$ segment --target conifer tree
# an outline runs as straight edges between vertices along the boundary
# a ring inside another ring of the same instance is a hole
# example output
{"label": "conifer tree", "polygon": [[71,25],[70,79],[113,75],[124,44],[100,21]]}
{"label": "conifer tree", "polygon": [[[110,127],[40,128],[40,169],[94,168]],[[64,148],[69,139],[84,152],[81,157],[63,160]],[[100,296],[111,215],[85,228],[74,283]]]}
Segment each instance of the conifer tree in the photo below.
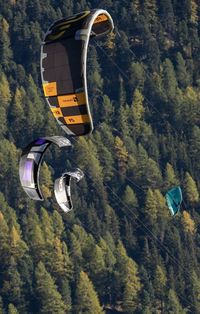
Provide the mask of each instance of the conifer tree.
{"label": "conifer tree", "polygon": [[174,67],[170,59],[166,59],[163,64],[163,85],[168,97],[170,100],[175,99],[177,91],[178,84],[176,79],[175,70],[174,72]]}
{"label": "conifer tree", "polygon": [[193,235],[195,234],[196,230],[195,223],[193,219],[191,217],[189,213],[190,212],[188,212],[184,210],[182,214],[182,222],[185,232],[190,234]]}
{"label": "conifer tree", "polygon": [[124,193],[123,200],[127,206],[129,206],[133,208],[137,208],[138,206],[138,201],[136,196],[132,188],[128,185],[127,185]]}
{"label": "conifer tree", "polygon": [[4,310],[2,297],[0,295],[0,314],[5,314],[5,311]]}
{"label": "conifer tree", "polygon": [[137,265],[132,259],[127,256],[126,251],[121,241],[119,241],[117,246],[116,255],[116,267],[114,287],[116,295],[117,300],[121,299],[122,297],[123,303],[123,307],[125,308],[126,312],[130,313],[137,308],[138,302],[138,295],[140,291],[141,287],[140,279],[138,273],[138,269]]}
{"label": "conifer tree", "polygon": [[41,216],[40,220],[41,222],[41,226],[44,237],[45,240],[48,245],[52,245],[54,240],[54,232],[52,224],[52,222],[48,213],[45,208],[42,207],[41,210]]}
{"label": "conifer tree", "polygon": [[176,57],[177,64],[176,68],[177,76],[178,81],[181,87],[186,88],[190,83],[190,79],[186,66],[185,60],[184,60],[182,55],[179,51],[177,54],[177,59]]}
{"label": "conifer tree", "polygon": [[155,273],[154,282],[155,295],[156,297],[160,302],[160,308],[161,312],[163,311],[164,303],[164,299],[165,291],[167,280],[165,269],[159,265],[157,265]]}
{"label": "conifer tree", "polygon": [[20,234],[15,227],[16,226],[12,226],[10,234],[10,252],[12,256],[16,259],[18,259],[22,258],[22,257],[28,249],[28,248],[26,244],[21,238]]}
{"label": "conifer tree", "polygon": [[127,167],[128,157],[128,152],[122,140],[117,136],[115,139],[115,148],[116,156],[118,164],[118,168],[121,174],[121,175],[125,175]]}
{"label": "conifer tree", "polygon": [[60,238],[64,230],[64,224],[62,218],[62,217],[57,210],[54,210],[51,218],[52,219],[52,223],[55,235],[56,236],[59,238]]}
{"label": "conifer tree", "polygon": [[141,92],[137,89],[134,92],[132,105],[131,108],[131,114],[133,126],[133,131],[138,135],[139,135],[141,126],[141,122],[144,118],[144,114],[145,110],[143,104],[144,98]]}
{"label": "conifer tree", "polygon": [[134,90],[142,90],[144,85],[145,77],[145,73],[143,64],[142,64],[138,62],[133,62],[135,63],[131,63],[130,70],[130,81],[129,83],[133,91]]}
{"label": "conifer tree", "polygon": [[6,257],[7,256],[7,252],[9,245],[9,229],[2,213],[0,211],[0,252],[1,260],[3,261]]}
{"label": "conifer tree", "polygon": [[11,104],[9,115],[9,120],[11,123],[11,128],[13,128],[15,130],[14,137],[18,144],[19,140],[21,145],[21,129],[23,129],[24,128],[26,123],[26,119],[24,111],[23,104],[25,94],[25,90],[22,88],[17,88],[15,92],[15,94],[13,100]]}
{"label": "conifer tree", "polygon": [[108,272],[112,272],[114,266],[116,262],[116,259],[110,248],[107,243],[103,238],[101,238],[99,244],[99,245],[101,248],[103,253],[105,266],[108,271]]}
{"label": "conifer tree", "polygon": [[36,285],[36,287],[35,287],[39,305],[38,313],[61,314],[65,314],[66,312],[65,311],[66,307],[59,292],[58,291],[53,279],[52,278],[45,268],[44,264],[40,261],[35,271]]}
{"label": "conifer tree", "polygon": [[169,314],[175,314],[173,313],[181,314],[185,314],[186,312],[182,307],[176,294],[174,290],[170,289],[168,294],[168,298],[166,306],[166,313]]}
{"label": "conifer tree", "polygon": [[3,284],[2,290],[2,295],[6,297],[8,301],[9,302],[15,304],[15,305],[20,307],[23,309],[25,305],[24,301],[23,292],[23,283],[21,279],[21,277],[18,271],[16,263],[13,257],[11,257],[8,263],[7,268],[4,275],[5,278]]}
{"label": "conifer tree", "polygon": [[194,180],[188,172],[186,172],[185,177],[185,184],[184,184],[186,196],[188,203],[192,205],[193,207],[199,200],[199,192],[198,192],[196,184]]}
{"label": "conifer tree", "polygon": [[175,186],[179,184],[178,180],[174,171],[173,166],[169,163],[166,164],[165,177],[165,184],[167,189],[169,189],[173,186]]}
{"label": "conifer tree", "polygon": [[49,168],[45,162],[42,165],[40,172],[40,179],[42,192],[45,198],[50,198],[52,196],[51,192],[53,185],[51,172],[50,172]]}
{"label": "conifer tree", "polygon": [[146,221],[152,225],[156,222],[158,209],[157,207],[157,203],[153,192],[151,189],[148,189],[148,191],[146,197],[145,207],[144,210],[146,218]]}
{"label": "conifer tree", "polygon": [[92,283],[85,272],[81,271],[80,274],[79,280],[77,284],[76,295],[77,304],[76,307],[76,312],[78,313],[97,314],[101,314],[105,313],[99,303],[98,297],[95,291]]}
{"label": "conifer tree", "polygon": [[2,112],[0,120],[1,124],[0,129],[0,136],[2,137],[5,133],[7,130],[7,114],[9,106],[11,99],[11,95],[10,86],[7,78],[5,74],[1,71],[0,72],[1,75],[0,80],[0,94],[1,110]]}
{"label": "conifer tree", "polygon": [[8,314],[19,314],[18,310],[16,308],[13,304],[9,304],[8,307]]}
{"label": "conifer tree", "polygon": [[192,134],[191,134],[189,150],[190,152],[190,157],[194,165],[194,168],[199,170],[199,164],[200,146],[200,129],[197,125],[194,125],[193,129],[192,127]]}
{"label": "conifer tree", "polygon": [[125,285],[123,295],[123,306],[126,312],[131,314],[132,313],[137,309],[138,305],[139,298],[139,294],[141,287],[140,280],[138,274],[138,269],[136,263],[130,258],[128,258],[126,265],[126,272]]}
{"label": "conifer tree", "polygon": [[198,314],[200,313],[200,282],[197,274],[194,270],[192,273],[191,280],[191,285],[193,298],[192,303],[194,305],[193,308],[194,312]]}
{"label": "conifer tree", "polygon": [[1,16],[0,19],[0,30],[1,34],[0,43],[0,64],[6,69],[8,69],[9,63],[12,57],[12,51],[10,45],[9,26],[10,26],[6,19]]}

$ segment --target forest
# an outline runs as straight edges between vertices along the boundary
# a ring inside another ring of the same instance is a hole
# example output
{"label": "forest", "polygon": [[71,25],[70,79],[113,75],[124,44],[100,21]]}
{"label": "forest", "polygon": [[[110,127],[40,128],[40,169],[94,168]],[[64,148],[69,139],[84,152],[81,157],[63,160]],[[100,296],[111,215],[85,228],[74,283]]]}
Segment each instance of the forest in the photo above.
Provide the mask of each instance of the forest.
{"label": "forest", "polygon": [[[0,0],[0,202],[0,314],[187,314],[200,314],[200,115],[200,8],[198,0],[89,0],[10,0],[6,1]],[[19,182],[19,160],[23,148],[39,137],[56,135],[67,136],[55,121],[43,94],[40,72],[40,49],[45,32],[54,21],[82,11],[100,8],[107,10],[113,18],[115,29],[110,35],[99,40],[91,39],[88,50],[87,73],[90,106],[94,122],[94,132],[88,136],[70,139],[73,145],[71,150],[61,150],[52,146],[46,154],[41,171],[41,184],[45,199],[44,203],[31,201],[24,192]],[[67,214],[61,211],[53,195],[54,180],[66,169],[70,170],[78,166],[85,174],[84,179],[72,186],[74,209]],[[166,204],[165,194],[169,188],[181,185],[184,201],[179,214],[172,218]]]}

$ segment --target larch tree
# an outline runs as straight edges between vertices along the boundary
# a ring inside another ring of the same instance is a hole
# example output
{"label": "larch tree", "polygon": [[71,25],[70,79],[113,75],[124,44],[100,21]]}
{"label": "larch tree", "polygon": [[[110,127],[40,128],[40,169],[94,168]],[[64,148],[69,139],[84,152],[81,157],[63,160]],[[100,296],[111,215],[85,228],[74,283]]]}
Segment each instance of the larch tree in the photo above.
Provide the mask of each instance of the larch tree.
{"label": "larch tree", "polygon": [[184,187],[187,201],[189,201],[187,202],[193,206],[199,201],[199,193],[197,189],[196,183],[192,177],[187,171],[185,175]]}
{"label": "larch tree", "polygon": [[35,270],[36,285],[35,289],[37,297],[39,304],[38,313],[45,314],[45,313],[54,314],[66,314],[66,307],[59,292],[58,291],[53,279],[49,273],[47,271],[43,263],[41,262],[40,261]]}
{"label": "larch tree", "polygon": [[158,209],[157,207],[157,203],[152,189],[148,189],[146,197],[145,208],[144,206],[144,211],[146,218],[145,220],[152,225],[156,222],[157,218]]}
{"label": "larch tree", "polygon": [[186,314],[186,312],[182,307],[178,298],[174,290],[170,289],[168,295],[166,307],[166,309],[165,309],[167,314],[175,314],[173,313],[180,314]]}
{"label": "larch tree", "polygon": [[76,292],[76,312],[78,313],[97,314],[101,314],[105,313],[102,308],[99,302],[97,294],[94,289],[93,285],[88,276],[85,272],[81,271],[77,285]]}
{"label": "larch tree", "polygon": [[14,305],[10,303],[8,306],[8,314],[19,314],[18,310],[17,309]]}
{"label": "larch tree", "polygon": [[165,184],[167,189],[172,188],[170,187],[175,186],[179,184],[179,182],[177,178],[174,170],[173,167],[170,163],[168,163],[166,164],[165,177]]}
{"label": "larch tree", "polygon": [[185,210],[184,210],[182,214],[182,219],[181,219],[183,226],[184,229],[186,233],[193,235],[195,234],[196,230],[195,222],[192,218],[190,214],[190,213]]}
{"label": "larch tree", "polygon": [[118,168],[121,175],[125,175],[127,169],[128,157],[128,152],[122,140],[117,136],[115,139],[115,147],[116,157],[118,165]]}
{"label": "larch tree", "polygon": [[124,190],[123,200],[127,206],[130,206],[132,208],[137,208],[138,206],[138,201],[135,193],[132,188],[128,185],[127,184],[125,191]]}

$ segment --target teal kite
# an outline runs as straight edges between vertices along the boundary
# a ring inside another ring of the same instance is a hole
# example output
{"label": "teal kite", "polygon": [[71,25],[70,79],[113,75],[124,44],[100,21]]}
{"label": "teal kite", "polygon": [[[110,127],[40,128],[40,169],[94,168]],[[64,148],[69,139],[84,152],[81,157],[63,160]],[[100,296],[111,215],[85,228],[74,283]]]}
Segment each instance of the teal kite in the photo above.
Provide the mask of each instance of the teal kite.
{"label": "teal kite", "polygon": [[165,197],[167,202],[168,208],[169,208],[171,213],[173,216],[177,214],[180,210],[180,206],[182,202],[183,198],[182,197],[182,191],[180,187],[179,186],[171,189],[166,193]]}

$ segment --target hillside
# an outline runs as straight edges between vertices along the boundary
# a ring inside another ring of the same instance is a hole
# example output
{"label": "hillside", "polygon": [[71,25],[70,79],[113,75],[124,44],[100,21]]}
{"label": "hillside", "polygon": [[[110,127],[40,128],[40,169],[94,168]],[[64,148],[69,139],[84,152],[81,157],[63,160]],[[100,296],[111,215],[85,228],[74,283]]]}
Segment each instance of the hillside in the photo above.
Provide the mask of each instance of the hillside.
{"label": "hillside", "polygon": [[[200,160],[200,19],[199,0],[125,0],[117,1],[105,0],[99,1],[45,0],[0,0],[0,186],[0,314],[100,314],[104,313],[145,314],[173,314],[200,313]],[[111,35],[98,41],[91,38],[88,54],[88,78],[90,105],[94,122],[94,132],[89,136],[71,139],[74,146],[72,150],[59,150],[53,146],[47,153],[41,172],[41,183],[46,199],[43,203],[30,201],[20,186],[18,168],[21,150],[38,136],[65,135],[54,119],[44,98],[40,75],[40,45],[48,28],[55,20],[92,8],[102,8],[108,10],[114,20],[115,30]],[[53,196],[53,183],[63,170],[78,167],[84,171],[85,177],[81,182],[72,186],[74,210],[67,214],[61,212]],[[176,185],[182,186],[184,202],[180,214],[175,217],[171,217],[164,198],[166,191]]]}

